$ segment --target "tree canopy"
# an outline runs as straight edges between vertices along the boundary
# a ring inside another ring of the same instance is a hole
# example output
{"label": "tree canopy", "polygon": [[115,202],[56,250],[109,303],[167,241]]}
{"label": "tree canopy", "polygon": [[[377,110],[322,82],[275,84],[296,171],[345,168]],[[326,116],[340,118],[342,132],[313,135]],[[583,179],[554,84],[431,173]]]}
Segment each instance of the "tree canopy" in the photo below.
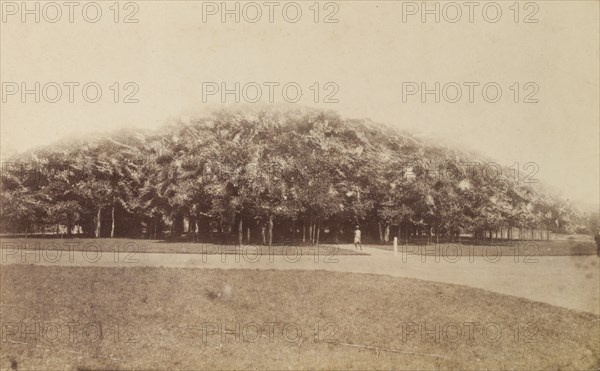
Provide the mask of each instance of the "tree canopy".
{"label": "tree canopy", "polygon": [[514,179],[512,170],[503,168],[496,172],[482,171],[486,162],[467,152],[439,146],[367,120],[346,119],[334,112],[304,109],[217,110],[209,116],[169,125],[153,131],[141,130],[123,131],[81,139],[64,140],[56,144],[18,155],[2,170],[1,219],[3,230],[31,231],[34,226],[63,226],[69,235],[75,227],[90,235],[101,236],[128,235],[158,237],[168,228],[170,236],[180,236],[186,228],[194,238],[206,237],[214,232],[238,231],[241,243],[243,230],[259,231],[263,243],[272,242],[274,224],[280,238],[289,238],[302,226],[304,240],[307,227],[310,241],[326,228],[335,239],[349,231],[347,227],[357,224],[379,229],[380,239],[392,226],[444,236],[471,233],[475,235],[504,228],[537,228],[561,232],[585,231],[581,214],[565,201],[542,192],[539,186]]}

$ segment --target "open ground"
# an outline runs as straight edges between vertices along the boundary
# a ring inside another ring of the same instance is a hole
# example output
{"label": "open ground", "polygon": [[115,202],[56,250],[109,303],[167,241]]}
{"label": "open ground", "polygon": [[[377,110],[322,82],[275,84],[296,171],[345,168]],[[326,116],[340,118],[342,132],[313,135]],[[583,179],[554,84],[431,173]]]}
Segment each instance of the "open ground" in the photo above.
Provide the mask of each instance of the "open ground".
{"label": "open ground", "polygon": [[403,369],[504,369],[523,368],[546,369],[593,369],[599,365],[598,323],[595,315],[458,285],[379,275],[309,271],[185,269],[134,267],[130,268],[25,266],[9,265],[2,268],[2,317],[4,333],[1,361],[2,369],[115,369],[188,369],[227,368],[268,369],[296,368],[343,369],[388,368]]}
{"label": "open ground", "polygon": [[[397,255],[384,246],[363,246],[363,255],[353,255],[354,245],[335,245],[335,250],[305,246],[242,249],[205,244],[203,253],[194,253],[200,244],[97,239],[96,249],[89,249],[89,240],[56,240],[50,249],[50,240],[3,239],[0,298],[3,337],[0,369],[168,368],[173,369],[219,368],[279,369],[283,368],[360,369],[369,368],[424,369],[481,368],[594,369],[600,365],[600,296],[598,257],[589,254],[589,244],[577,251],[581,254],[565,255],[571,247],[560,241],[545,242],[539,250],[555,247],[562,254],[522,254],[520,248],[471,249],[463,248],[462,255],[433,246],[421,252],[416,245],[400,246]],[[80,242],[69,249],[64,249],[64,242]]]}

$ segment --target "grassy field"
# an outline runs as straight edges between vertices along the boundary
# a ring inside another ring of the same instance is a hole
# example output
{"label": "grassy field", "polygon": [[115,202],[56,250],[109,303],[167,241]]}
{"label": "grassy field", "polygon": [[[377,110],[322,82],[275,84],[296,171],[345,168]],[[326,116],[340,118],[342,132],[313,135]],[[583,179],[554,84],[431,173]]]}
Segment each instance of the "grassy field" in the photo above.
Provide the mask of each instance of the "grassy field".
{"label": "grassy field", "polygon": [[267,271],[249,270],[10,266],[0,268],[0,305],[3,333],[0,352],[0,368],[5,369],[235,369],[299,369],[458,369],[593,369],[600,366],[600,321],[593,315],[463,286],[376,275],[314,271]]}
{"label": "grassy field", "polygon": [[[433,255],[438,254],[444,256],[456,256],[459,248],[464,256],[513,256],[518,254],[520,256],[564,256],[587,255],[596,255],[596,245],[592,240],[562,239],[558,240],[540,241],[489,241],[474,243],[469,241],[461,244],[455,243],[439,243],[441,244],[430,243],[428,246],[425,241],[405,243],[404,241],[399,244],[399,251],[404,251],[410,254],[428,254]],[[390,243],[386,245],[372,245],[376,248],[392,251],[394,246]]]}
{"label": "grassy field", "polygon": [[[160,240],[147,240],[120,238],[109,239],[77,238],[68,239],[54,238],[12,238],[2,237],[0,241],[6,253],[14,249],[32,249],[114,252],[119,251],[123,253],[172,253],[195,254],[232,254],[239,253],[240,249],[234,245],[224,245],[205,243],[179,242],[168,242]],[[548,241],[502,241],[471,243],[431,243],[427,245],[425,241],[417,241],[408,243],[402,242],[399,246],[399,251],[404,251],[409,254],[423,254],[449,256],[456,256],[459,252],[464,256],[512,256],[517,255],[522,257],[592,255],[596,255],[596,244],[589,239],[560,239]],[[244,252],[248,255],[258,254],[262,256],[271,255],[296,255],[296,248],[301,249],[302,256],[309,256],[316,253],[317,248],[320,256],[361,255],[369,255],[367,251],[362,252],[336,244],[324,243],[317,246],[276,244],[271,247],[256,245],[243,245]],[[387,244],[370,244],[364,246],[390,251],[394,250],[391,242]]]}
{"label": "grassy field", "polygon": [[[240,253],[240,247],[235,245],[223,245],[208,243],[178,242],[168,242],[160,240],[148,240],[121,238],[102,238],[98,239],[90,238],[73,238],[69,239],[53,238],[10,238],[2,237],[0,241],[6,253],[16,249],[35,250],[33,249],[54,250],[114,252],[119,251],[123,253],[169,253],[192,254],[233,254]],[[242,245],[244,253],[251,256],[257,254],[262,256],[273,255],[296,255],[296,248],[301,249],[302,256],[309,256],[317,253],[317,246],[276,244],[271,247],[258,245]],[[369,255],[366,253],[357,252],[351,249],[343,248],[337,244],[319,244],[318,250],[319,256],[359,255]]]}

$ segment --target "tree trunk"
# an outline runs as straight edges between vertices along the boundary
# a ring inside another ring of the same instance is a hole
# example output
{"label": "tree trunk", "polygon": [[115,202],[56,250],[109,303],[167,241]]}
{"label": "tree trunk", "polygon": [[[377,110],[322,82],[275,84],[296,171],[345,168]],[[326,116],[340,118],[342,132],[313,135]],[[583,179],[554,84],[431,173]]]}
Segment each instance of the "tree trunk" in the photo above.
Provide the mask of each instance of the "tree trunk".
{"label": "tree trunk", "polygon": [[196,238],[196,218],[192,213],[189,217],[188,232],[188,236],[187,236],[190,241],[194,242]]}
{"label": "tree trunk", "polygon": [[389,242],[390,228],[389,224],[387,224],[385,229],[384,236],[384,240],[386,243]]}
{"label": "tree trunk", "polygon": [[263,245],[265,245],[267,244],[266,239],[266,227],[264,223],[262,224],[261,225],[261,233]]}
{"label": "tree trunk", "polygon": [[401,227],[401,223],[400,221],[398,228],[398,244],[401,244],[401,235],[402,231]]}
{"label": "tree trunk", "polygon": [[172,237],[179,239],[182,235],[184,232],[184,216],[183,214],[179,209],[174,216],[172,226]]}
{"label": "tree trunk", "polygon": [[111,213],[111,238],[114,238],[115,222],[115,206],[113,202]]}
{"label": "tree trunk", "polygon": [[251,238],[251,230],[249,226],[247,228],[247,244],[250,244]]}
{"label": "tree trunk", "polygon": [[212,222],[210,218],[207,218],[206,221],[209,238],[210,241],[214,241],[214,237],[213,226]]}
{"label": "tree trunk", "polygon": [[157,231],[157,219],[156,214],[153,219],[153,224],[154,228],[153,235],[153,239],[157,240],[156,239]]}
{"label": "tree trunk", "polygon": [[318,220],[317,223],[316,241],[317,248],[319,246],[319,242],[320,230],[321,229],[320,226],[320,220]]}
{"label": "tree trunk", "polygon": [[240,216],[238,227],[238,241],[240,248],[243,244],[243,221],[241,217]]}
{"label": "tree trunk", "polygon": [[295,226],[295,221],[293,218],[292,223],[292,241],[295,245],[295,235],[296,231]]}
{"label": "tree trunk", "polygon": [[269,246],[272,246],[273,234],[273,217],[271,216],[269,216],[269,225],[268,223],[269,231]]}
{"label": "tree trunk", "polygon": [[305,243],[306,241],[306,229],[305,222],[303,222],[302,233],[303,233],[302,236],[302,242]]}
{"label": "tree trunk", "polygon": [[200,226],[198,218],[196,217],[194,221],[194,242],[198,242],[200,238],[199,233],[200,235]]}
{"label": "tree trunk", "polygon": [[96,220],[96,224],[95,237],[98,238],[100,237],[101,227],[101,207],[99,206],[98,208]]}
{"label": "tree trunk", "polygon": [[378,222],[379,239],[380,244],[382,241],[383,243],[383,232],[382,227],[380,222]]}
{"label": "tree trunk", "polygon": [[339,244],[339,238],[341,230],[341,222],[340,222],[336,219],[331,219],[331,221],[328,225],[329,229],[329,233],[333,236],[333,240],[335,244]]}
{"label": "tree trunk", "polygon": [[26,223],[25,226],[25,239],[29,238],[28,237],[28,223]]}

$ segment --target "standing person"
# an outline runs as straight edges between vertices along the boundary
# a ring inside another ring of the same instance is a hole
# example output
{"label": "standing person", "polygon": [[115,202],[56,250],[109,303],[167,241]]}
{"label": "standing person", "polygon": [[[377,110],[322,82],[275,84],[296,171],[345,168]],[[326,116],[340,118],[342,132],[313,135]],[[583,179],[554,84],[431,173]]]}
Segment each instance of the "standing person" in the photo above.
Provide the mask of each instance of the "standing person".
{"label": "standing person", "polygon": [[358,250],[359,245],[360,246],[360,250],[362,253],[361,235],[361,232],[358,225],[356,226],[355,227],[354,236],[354,240],[355,250],[359,251]]}
{"label": "standing person", "polygon": [[600,229],[596,231],[594,238],[597,248],[597,256],[600,257]]}

